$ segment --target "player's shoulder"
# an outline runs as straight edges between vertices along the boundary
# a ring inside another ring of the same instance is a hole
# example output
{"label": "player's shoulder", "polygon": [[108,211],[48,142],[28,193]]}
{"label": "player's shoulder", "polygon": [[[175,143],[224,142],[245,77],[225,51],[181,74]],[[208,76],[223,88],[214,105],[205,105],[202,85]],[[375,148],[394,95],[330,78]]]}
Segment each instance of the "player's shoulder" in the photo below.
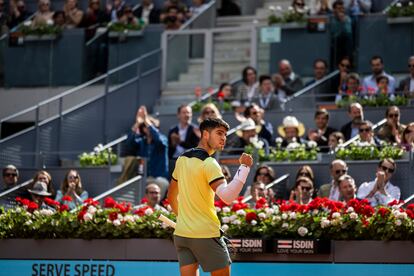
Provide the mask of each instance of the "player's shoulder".
{"label": "player's shoulder", "polygon": [[180,158],[184,157],[185,158],[196,158],[202,161],[209,160],[207,159],[211,156],[203,149],[199,148],[191,148],[184,152],[180,157]]}

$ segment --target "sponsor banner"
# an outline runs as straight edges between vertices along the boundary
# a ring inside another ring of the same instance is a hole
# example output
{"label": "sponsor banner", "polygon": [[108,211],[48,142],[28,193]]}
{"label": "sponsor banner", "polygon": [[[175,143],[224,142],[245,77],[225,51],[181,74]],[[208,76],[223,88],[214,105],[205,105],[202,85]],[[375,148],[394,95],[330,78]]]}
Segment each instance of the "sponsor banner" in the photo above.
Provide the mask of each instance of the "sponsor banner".
{"label": "sponsor banner", "polygon": [[330,241],[312,240],[301,240],[279,239],[273,241],[273,253],[282,254],[330,254]]}
{"label": "sponsor banner", "polygon": [[230,239],[230,244],[228,244],[228,247],[231,253],[264,253],[265,251],[264,249],[265,241],[261,239]]}

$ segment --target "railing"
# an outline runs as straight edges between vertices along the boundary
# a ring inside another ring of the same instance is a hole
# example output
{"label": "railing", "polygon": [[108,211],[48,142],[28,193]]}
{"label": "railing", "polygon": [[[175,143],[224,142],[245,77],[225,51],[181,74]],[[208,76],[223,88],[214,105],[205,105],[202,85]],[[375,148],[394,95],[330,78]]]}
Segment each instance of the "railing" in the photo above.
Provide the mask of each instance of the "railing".
{"label": "railing", "polygon": [[[289,178],[290,175],[288,174],[286,174],[282,176],[273,181],[265,186],[265,189],[269,189],[285,180]],[[242,200],[242,203],[245,203],[251,200],[253,196],[249,195]]]}
{"label": "railing", "polygon": [[32,179],[28,180],[9,189],[1,193],[0,194],[0,198],[1,198],[15,191],[27,186],[31,183],[32,183]]}

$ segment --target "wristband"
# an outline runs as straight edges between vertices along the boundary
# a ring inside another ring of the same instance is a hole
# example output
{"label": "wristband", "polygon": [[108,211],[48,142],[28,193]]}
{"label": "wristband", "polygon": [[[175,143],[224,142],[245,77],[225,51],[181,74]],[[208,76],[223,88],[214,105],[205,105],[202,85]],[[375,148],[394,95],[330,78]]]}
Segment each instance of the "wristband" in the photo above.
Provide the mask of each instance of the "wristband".
{"label": "wristband", "polygon": [[242,165],[239,166],[239,168],[235,174],[233,179],[237,180],[243,183],[244,184],[246,182],[248,175],[250,171],[250,167],[247,166],[242,164]]}

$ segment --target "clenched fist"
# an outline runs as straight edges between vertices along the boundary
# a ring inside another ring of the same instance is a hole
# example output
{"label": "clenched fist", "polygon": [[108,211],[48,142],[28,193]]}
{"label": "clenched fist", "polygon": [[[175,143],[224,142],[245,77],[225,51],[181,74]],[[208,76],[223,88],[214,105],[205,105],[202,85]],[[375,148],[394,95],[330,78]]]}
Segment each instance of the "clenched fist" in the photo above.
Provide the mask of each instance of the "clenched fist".
{"label": "clenched fist", "polygon": [[240,164],[243,165],[250,167],[253,165],[253,159],[251,155],[246,153],[242,153],[242,154],[239,159]]}

